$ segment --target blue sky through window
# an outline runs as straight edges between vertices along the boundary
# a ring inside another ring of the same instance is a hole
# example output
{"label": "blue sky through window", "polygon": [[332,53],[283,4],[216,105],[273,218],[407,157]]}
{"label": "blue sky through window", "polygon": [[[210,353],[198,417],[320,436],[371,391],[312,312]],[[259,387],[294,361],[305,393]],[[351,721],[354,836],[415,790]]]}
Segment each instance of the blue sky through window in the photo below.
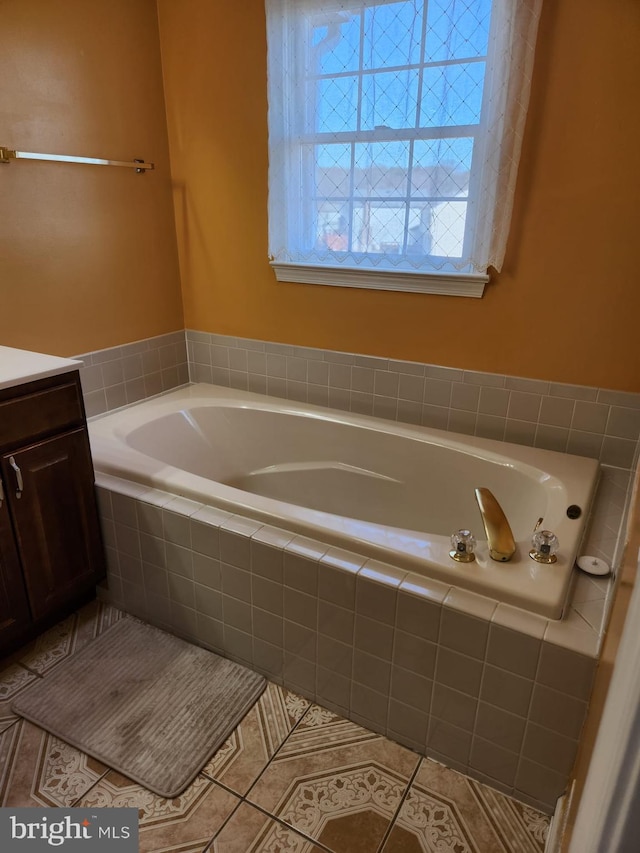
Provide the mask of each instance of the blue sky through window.
{"label": "blue sky through window", "polygon": [[[315,167],[315,219],[308,232],[312,240],[334,251],[402,254],[415,244],[415,251],[454,257],[462,253],[474,141],[473,128],[480,123],[492,0],[400,0],[361,6],[329,7],[311,17],[309,39],[311,53],[306,63],[309,102],[316,106],[309,114],[308,133],[333,136],[334,142],[311,145]],[[458,136],[451,136],[451,127],[468,128]],[[420,138],[433,132],[437,138]],[[379,137],[391,133],[398,138]]]}
{"label": "blue sky through window", "polygon": [[[456,125],[478,123],[482,101],[485,65],[482,61],[487,51],[491,0],[429,0],[427,7],[427,27],[424,55],[425,63],[455,63],[450,65],[437,65],[424,68],[420,109],[416,115],[421,58],[424,0],[403,0],[399,2],[328,13],[329,23],[312,23],[311,43],[314,54],[307,63],[312,76],[310,84],[317,86],[318,106],[315,128],[316,132],[339,132],[372,129],[380,124],[394,128]],[[361,85],[361,117],[358,127],[358,111]]]}

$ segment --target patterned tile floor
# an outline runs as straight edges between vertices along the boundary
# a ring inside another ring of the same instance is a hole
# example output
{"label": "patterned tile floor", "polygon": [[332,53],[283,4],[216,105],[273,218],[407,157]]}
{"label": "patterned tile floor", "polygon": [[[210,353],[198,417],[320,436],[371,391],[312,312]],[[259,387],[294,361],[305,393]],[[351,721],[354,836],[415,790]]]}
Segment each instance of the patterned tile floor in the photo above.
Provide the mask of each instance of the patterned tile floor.
{"label": "patterned tile floor", "polygon": [[544,849],[550,818],[481,784],[360,727],[272,683],[183,795],[167,801],[10,712],[11,699],[124,615],[110,607],[94,601],[0,664],[0,806],[134,806],[139,809],[140,851],[170,853],[373,853],[541,853]]}

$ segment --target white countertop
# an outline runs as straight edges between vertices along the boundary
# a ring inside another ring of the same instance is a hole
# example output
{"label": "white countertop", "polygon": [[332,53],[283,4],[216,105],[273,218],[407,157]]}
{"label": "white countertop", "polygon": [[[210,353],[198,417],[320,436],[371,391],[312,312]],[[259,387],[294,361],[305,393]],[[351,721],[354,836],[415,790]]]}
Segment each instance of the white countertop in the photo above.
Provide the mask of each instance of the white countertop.
{"label": "white countertop", "polygon": [[79,369],[82,365],[81,361],[2,346],[0,346],[0,389],[14,386],[46,377]]}

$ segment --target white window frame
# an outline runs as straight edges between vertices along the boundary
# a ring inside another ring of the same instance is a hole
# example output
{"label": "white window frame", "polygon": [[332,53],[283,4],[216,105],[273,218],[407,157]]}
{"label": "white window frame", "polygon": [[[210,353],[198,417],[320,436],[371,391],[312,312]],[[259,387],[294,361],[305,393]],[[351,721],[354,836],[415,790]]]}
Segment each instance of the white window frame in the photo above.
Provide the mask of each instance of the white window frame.
{"label": "white window frame", "polygon": [[340,267],[325,265],[307,265],[269,260],[278,281],[380,290],[427,293],[481,298],[490,279],[489,275],[466,273],[459,274],[435,272],[431,273],[369,268]]}
{"label": "white window frame", "polygon": [[[302,150],[309,145],[329,143],[357,144],[363,142],[400,140],[412,146],[416,140],[473,137],[475,141],[467,203],[465,234],[465,246],[473,239],[478,216],[482,214],[480,168],[475,165],[478,157],[483,157],[483,146],[488,134],[486,125],[454,125],[405,128],[343,131],[338,133],[308,133],[305,126],[306,104],[287,101],[285,73],[274,73],[271,58],[269,69],[270,99],[270,250],[275,253],[269,258],[277,280],[335,286],[429,293],[480,298],[489,279],[486,268],[472,271],[471,264],[459,272],[445,259],[441,259],[443,268],[413,270],[404,264],[399,268],[376,264],[380,259],[371,255],[358,256],[357,263],[340,263],[339,258],[318,262],[288,256],[287,252],[273,248],[284,241],[273,240],[273,229],[282,227],[288,216],[300,218],[300,206],[293,210],[276,212],[272,198],[271,163],[280,158],[288,163],[302,160]],[[423,69],[433,66],[467,64],[471,61],[486,61],[482,107],[483,115],[492,94],[492,79],[496,61],[491,51],[495,54],[504,49],[504,42],[490,36],[488,57],[463,58],[427,63],[422,50],[420,64],[401,67]],[[280,128],[274,132],[278,109],[289,114],[296,126],[293,136],[277,145],[284,136]],[[521,5],[519,0],[493,0],[492,30],[496,19],[510,5]],[[355,71],[345,72],[345,76],[356,76],[361,82],[368,73],[379,73],[390,69],[364,69],[361,63]],[[282,10],[290,4],[290,0],[266,0],[268,21],[270,12]],[[410,179],[408,175],[406,193],[398,196],[397,202],[408,206],[409,202],[422,199],[411,198]],[[313,8],[313,0],[292,0],[307,8]],[[386,0],[365,0],[364,5],[383,5]],[[525,101],[528,96],[528,81],[525,81]],[[355,4],[345,2],[345,8],[353,9]],[[315,79],[336,76],[318,74]],[[318,0],[318,8],[329,4]],[[273,86],[281,86],[285,91],[278,92]],[[435,203],[453,199],[433,199]],[[349,203],[353,203],[354,194],[350,193]],[[356,256],[355,252],[349,251],[350,258]]]}

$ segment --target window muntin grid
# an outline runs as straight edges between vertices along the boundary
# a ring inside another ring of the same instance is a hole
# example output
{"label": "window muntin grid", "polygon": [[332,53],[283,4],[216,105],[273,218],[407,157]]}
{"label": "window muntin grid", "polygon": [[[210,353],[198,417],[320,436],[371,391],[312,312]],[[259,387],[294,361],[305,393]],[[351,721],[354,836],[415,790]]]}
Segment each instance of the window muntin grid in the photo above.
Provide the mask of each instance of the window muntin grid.
{"label": "window muntin grid", "polygon": [[330,263],[338,253],[357,257],[371,255],[383,260],[428,258],[442,270],[448,260],[459,261],[472,237],[473,221],[468,209],[475,188],[471,176],[482,108],[491,1],[403,0],[312,15],[304,20],[301,39],[307,50],[301,53],[305,108],[297,111],[302,120],[297,138],[300,173],[307,191],[301,203],[303,249]]}

